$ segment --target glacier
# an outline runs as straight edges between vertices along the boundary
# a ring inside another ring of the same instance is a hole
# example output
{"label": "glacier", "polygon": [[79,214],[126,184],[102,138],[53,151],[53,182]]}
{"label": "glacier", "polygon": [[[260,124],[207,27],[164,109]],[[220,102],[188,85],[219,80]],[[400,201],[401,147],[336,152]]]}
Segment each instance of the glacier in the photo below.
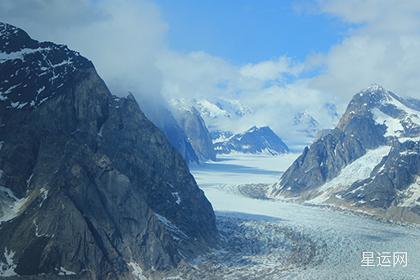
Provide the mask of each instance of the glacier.
{"label": "glacier", "polygon": [[[220,277],[219,279],[370,279],[386,280],[397,279],[420,279],[420,267],[414,263],[420,258],[420,231],[418,226],[398,224],[382,221],[369,216],[331,208],[327,206],[305,205],[283,200],[256,199],[247,196],[237,190],[240,185],[257,185],[262,183],[268,186],[276,182],[279,173],[283,172],[298,155],[288,154],[274,157],[264,156],[229,155],[224,157],[219,161],[193,167],[191,171],[200,186],[212,204],[216,212],[219,231],[227,240],[229,245],[197,260],[195,270],[176,271],[176,279],[187,279]],[[407,252],[408,260],[408,267],[362,267],[361,262],[363,252]],[[372,158],[379,158],[388,147],[382,147],[371,152]],[[206,273],[199,274],[204,268]]]}

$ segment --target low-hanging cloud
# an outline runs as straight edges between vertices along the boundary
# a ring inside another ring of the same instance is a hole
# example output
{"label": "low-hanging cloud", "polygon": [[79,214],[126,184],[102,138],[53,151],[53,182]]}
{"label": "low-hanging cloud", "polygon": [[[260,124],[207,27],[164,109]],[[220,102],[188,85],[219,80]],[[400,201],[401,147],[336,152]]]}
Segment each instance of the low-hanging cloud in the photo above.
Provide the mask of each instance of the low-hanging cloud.
{"label": "low-hanging cloud", "polygon": [[[53,41],[66,44],[92,60],[100,74],[114,93],[124,95],[129,91],[134,92],[141,99],[164,101],[171,98],[205,98],[222,97],[240,99],[244,104],[253,108],[254,114],[238,123],[228,124],[237,129],[245,129],[253,125],[270,125],[281,135],[290,134],[290,124],[295,112],[306,112],[312,115],[326,127],[334,125],[323,108],[326,102],[334,102],[341,112],[355,93],[373,83],[379,83],[401,95],[420,98],[420,52],[420,5],[419,1],[375,0],[313,0],[310,13],[327,14],[348,23],[350,27],[342,41],[333,46],[325,53],[312,54],[300,62],[279,53],[276,58],[251,64],[235,65],[224,59],[199,50],[189,53],[181,53],[170,49],[166,42],[168,26],[155,3],[147,0],[99,0],[20,0],[1,0],[0,5],[0,19],[26,29],[36,39]],[[306,74],[313,69],[317,69],[313,75]]]}
{"label": "low-hanging cloud", "polygon": [[165,41],[167,25],[161,18],[158,8],[152,2],[140,0],[103,1],[83,0],[24,0],[20,1],[10,0],[0,1],[0,20],[22,27],[33,37],[39,40],[49,40],[67,45],[93,61],[97,70],[114,93],[124,95],[129,91],[142,96],[159,97],[162,79],[160,70],[155,67],[156,59],[165,48]]}

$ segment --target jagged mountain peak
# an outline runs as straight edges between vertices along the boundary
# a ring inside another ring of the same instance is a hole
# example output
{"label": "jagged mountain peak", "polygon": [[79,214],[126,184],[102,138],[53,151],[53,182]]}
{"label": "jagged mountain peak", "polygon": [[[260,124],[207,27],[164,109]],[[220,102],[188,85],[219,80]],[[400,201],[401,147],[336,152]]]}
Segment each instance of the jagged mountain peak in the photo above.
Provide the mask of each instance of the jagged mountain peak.
{"label": "jagged mountain peak", "polygon": [[294,115],[293,121],[293,125],[300,125],[298,124],[306,123],[310,125],[311,126],[315,127],[319,125],[318,121],[315,118],[305,111],[306,112],[299,112]]}
{"label": "jagged mountain peak", "polygon": [[5,42],[0,45],[0,50],[7,53],[20,50],[27,47],[30,47],[37,42],[31,39],[27,33],[21,29],[12,25],[6,23],[0,22],[0,41]]}
{"label": "jagged mountain peak", "polygon": [[360,123],[360,119],[367,123],[373,123],[377,126],[372,126],[373,130],[383,130],[382,134],[386,137],[411,137],[420,135],[420,113],[412,102],[399,96],[392,92],[378,85],[373,85],[355,95],[349,104],[347,109],[340,121],[338,127],[345,131],[355,123]]}
{"label": "jagged mountain peak", "polygon": [[362,111],[364,109],[370,110],[374,108],[383,109],[388,106],[397,108],[403,111],[407,109],[406,107],[412,107],[411,102],[407,99],[405,99],[391,91],[386,89],[380,85],[374,84],[354,95],[352,99],[349,104],[349,107],[353,107],[351,108],[355,110],[358,105]]}
{"label": "jagged mountain peak", "polygon": [[354,95],[338,125],[335,129],[323,131],[314,143],[302,153],[283,175],[279,183],[273,187],[273,196],[281,196],[294,197],[299,200],[317,204],[331,204],[352,209],[367,211],[376,215],[385,216],[407,221],[420,221],[420,214],[418,190],[418,178],[420,174],[420,111],[416,110],[416,104],[414,100],[405,99],[378,85],[374,85]]}
{"label": "jagged mountain peak", "polygon": [[227,154],[232,152],[247,153],[254,153],[252,154],[264,153],[274,155],[276,155],[289,152],[289,149],[286,144],[282,141],[278,135],[274,133],[270,127],[266,126],[259,127],[254,126],[244,132],[236,134],[229,137],[226,139],[220,141],[222,142],[215,142],[215,148],[218,153]]}
{"label": "jagged mountain peak", "polygon": [[216,154],[213,146],[212,139],[208,130],[206,124],[201,115],[199,111],[190,103],[184,99],[172,99],[170,102],[171,109],[180,127],[181,127],[188,138],[188,140],[191,144],[194,151],[200,161],[212,160],[216,160]]}
{"label": "jagged mountain peak", "polygon": [[66,46],[54,44],[50,42],[39,42],[30,38],[26,32],[16,27],[4,23],[0,23],[0,61],[1,65],[0,72],[0,79],[2,82],[0,85],[0,107],[4,107],[8,109],[29,109],[38,106],[53,96],[63,88],[66,88],[71,82],[77,69],[87,69],[92,67],[92,63],[77,52],[68,49]]}
{"label": "jagged mountain peak", "polygon": [[253,126],[250,128],[244,133],[242,134],[250,133],[261,132],[265,133],[263,132],[272,132],[271,128],[270,128],[267,126],[263,126],[259,127],[255,126]]}
{"label": "jagged mountain peak", "polygon": [[376,83],[372,83],[371,85],[366,88],[367,89],[361,90],[364,92],[386,92],[387,90],[380,84]]}
{"label": "jagged mountain peak", "polygon": [[218,234],[211,206],[189,172],[187,165],[161,132],[145,116],[133,96],[118,98],[112,95],[90,61],[64,46],[30,39],[20,29],[1,24],[2,35],[0,39],[0,271],[0,277],[25,275],[28,279],[57,279],[65,270],[78,279],[130,279],[143,277],[142,273],[158,274],[164,270],[178,265],[181,260],[191,257],[216,244]]}
{"label": "jagged mountain peak", "polygon": [[373,84],[367,88],[362,90],[358,93],[354,95],[349,104],[347,111],[351,110],[355,113],[363,112],[372,108],[373,107],[377,106],[382,102],[389,99],[392,93],[381,86],[377,84]]}

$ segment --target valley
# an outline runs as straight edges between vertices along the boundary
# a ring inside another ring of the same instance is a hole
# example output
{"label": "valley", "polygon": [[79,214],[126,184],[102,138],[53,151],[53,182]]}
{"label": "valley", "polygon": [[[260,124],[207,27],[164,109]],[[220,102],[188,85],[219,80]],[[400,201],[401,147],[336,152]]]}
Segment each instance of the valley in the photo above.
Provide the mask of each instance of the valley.
{"label": "valley", "polygon": [[[275,183],[279,176],[297,155],[289,154],[275,157],[238,154],[222,157],[220,161],[203,164],[192,168],[193,175],[215,209],[219,229],[229,245],[225,248],[215,251],[206,258],[198,260],[194,271],[187,270],[184,275],[197,276],[204,267],[210,272],[200,279],[337,279],[338,275],[343,279],[415,279],[420,272],[420,268],[416,263],[420,255],[420,233],[417,227],[399,225],[381,221],[367,216],[320,207],[305,205],[284,201],[277,201],[249,198],[239,191],[238,185],[262,183],[268,185]],[[361,262],[363,252],[407,252],[408,262],[407,267],[362,267]],[[253,250],[252,244],[258,244],[258,249]]]}

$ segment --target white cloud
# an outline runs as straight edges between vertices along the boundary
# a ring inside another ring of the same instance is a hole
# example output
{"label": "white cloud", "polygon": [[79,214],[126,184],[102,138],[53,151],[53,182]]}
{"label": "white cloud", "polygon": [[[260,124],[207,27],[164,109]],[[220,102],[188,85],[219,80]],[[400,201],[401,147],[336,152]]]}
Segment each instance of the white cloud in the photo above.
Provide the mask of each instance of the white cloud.
{"label": "white cloud", "polygon": [[254,78],[265,82],[267,81],[280,80],[280,81],[284,79],[283,75],[291,75],[295,76],[300,73],[303,69],[303,65],[293,65],[291,59],[283,56],[277,59],[264,61],[254,64],[248,64],[240,68],[240,74],[245,77]]}
{"label": "white cloud", "polygon": [[319,3],[320,11],[334,15],[349,23],[356,24],[350,31],[347,37],[340,43],[332,47],[330,51],[324,56],[325,73],[313,79],[312,86],[321,90],[330,95],[340,95],[341,103],[347,100],[359,90],[374,82],[379,83],[399,94],[420,98],[420,74],[418,70],[420,66],[420,55],[418,51],[420,46],[420,1],[400,1],[390,0],[386,1],[372,0],[365,1],[357,0],[321,0]]}
{"label": "white cloud", "polygon": [[105,0],[101,1],[87,0],[57,1],[39,0],[24,0],[20,1],[10,0],[2,0],[0,4],[0,20],[22,27],[33,37],[39,40],[49,40],[67,45],[93,61],[99,73],[114,93],[126,95],[129,90],[136,93],[156,96],[160,93],[161,81],[161,74],[155,65],[157,57],[165,48],[165,41],[167,26],[162,19],[158,8],[151,2],[144,0],[125,0],[117,1]]}
{"label": "white cloud", "polygon": [[[143,97],[159,98],[161,93],[165,98],[180,97],[218,97],[239,98],[244,104],[254,108],[255,114],[239,123],[226,124],[236,129],[245,129],[252,125],[270,125],[283,136],[291,135],[290,124],[295,112],[307,111],[327,126],[332,125],[322,106],[327,102],[335,102],[342,111],[353,94],[373,83],[379,83],[401,95],[408,95],[420,98],[420,18],[420,1],[374,0],[319,0],[316,6],[311,5],[311,12],[316,8],[317,12],[332,15],[352,25],[344,39],[326,52],[309,56],[303,61],[295,61],[281,54],[276,58],[252,64],[235,65],[223,59],[201,51],[181,53],[169,49],[166,43],[167,25],[155,4],[146,0],[99,1],[89,0],[59,1],[37,0],[2,0],[0,4],[0,19],[21,26],[37,39],[50,40],[67,44],[93,60],[99,72],[113,91],[125,95],[130,89]],[[304,79],[302,74],[315,68],[323,70],[318,75]]]}
{"label": "white cloud", "polygon": [[215,57],[203,52],[194,52],[187,54],[182,54],[171,51],[167,51],[158,58],[157,65],[164,77],[163,82],[163,94],[169,98],[184,97],[197,97],[221,95],[227,95],[231,94],[236,80],[238,79],[238,72],[235,66],[228,63],[221,58]]}
{"label": "white cloud", "polygon": [[348,22],[366,24],[363,28],[380,30],[382,26],[385,31],[389,32],[390,30],[394,31],[403,32],[408,31],[413,32],[417,32],[416,27],[419,21],[418,14],[420,10],[420,2],[415,0],[407,0],[403,1],[397,0],[319,0],[319,7],[321,11],[337,16]]}

